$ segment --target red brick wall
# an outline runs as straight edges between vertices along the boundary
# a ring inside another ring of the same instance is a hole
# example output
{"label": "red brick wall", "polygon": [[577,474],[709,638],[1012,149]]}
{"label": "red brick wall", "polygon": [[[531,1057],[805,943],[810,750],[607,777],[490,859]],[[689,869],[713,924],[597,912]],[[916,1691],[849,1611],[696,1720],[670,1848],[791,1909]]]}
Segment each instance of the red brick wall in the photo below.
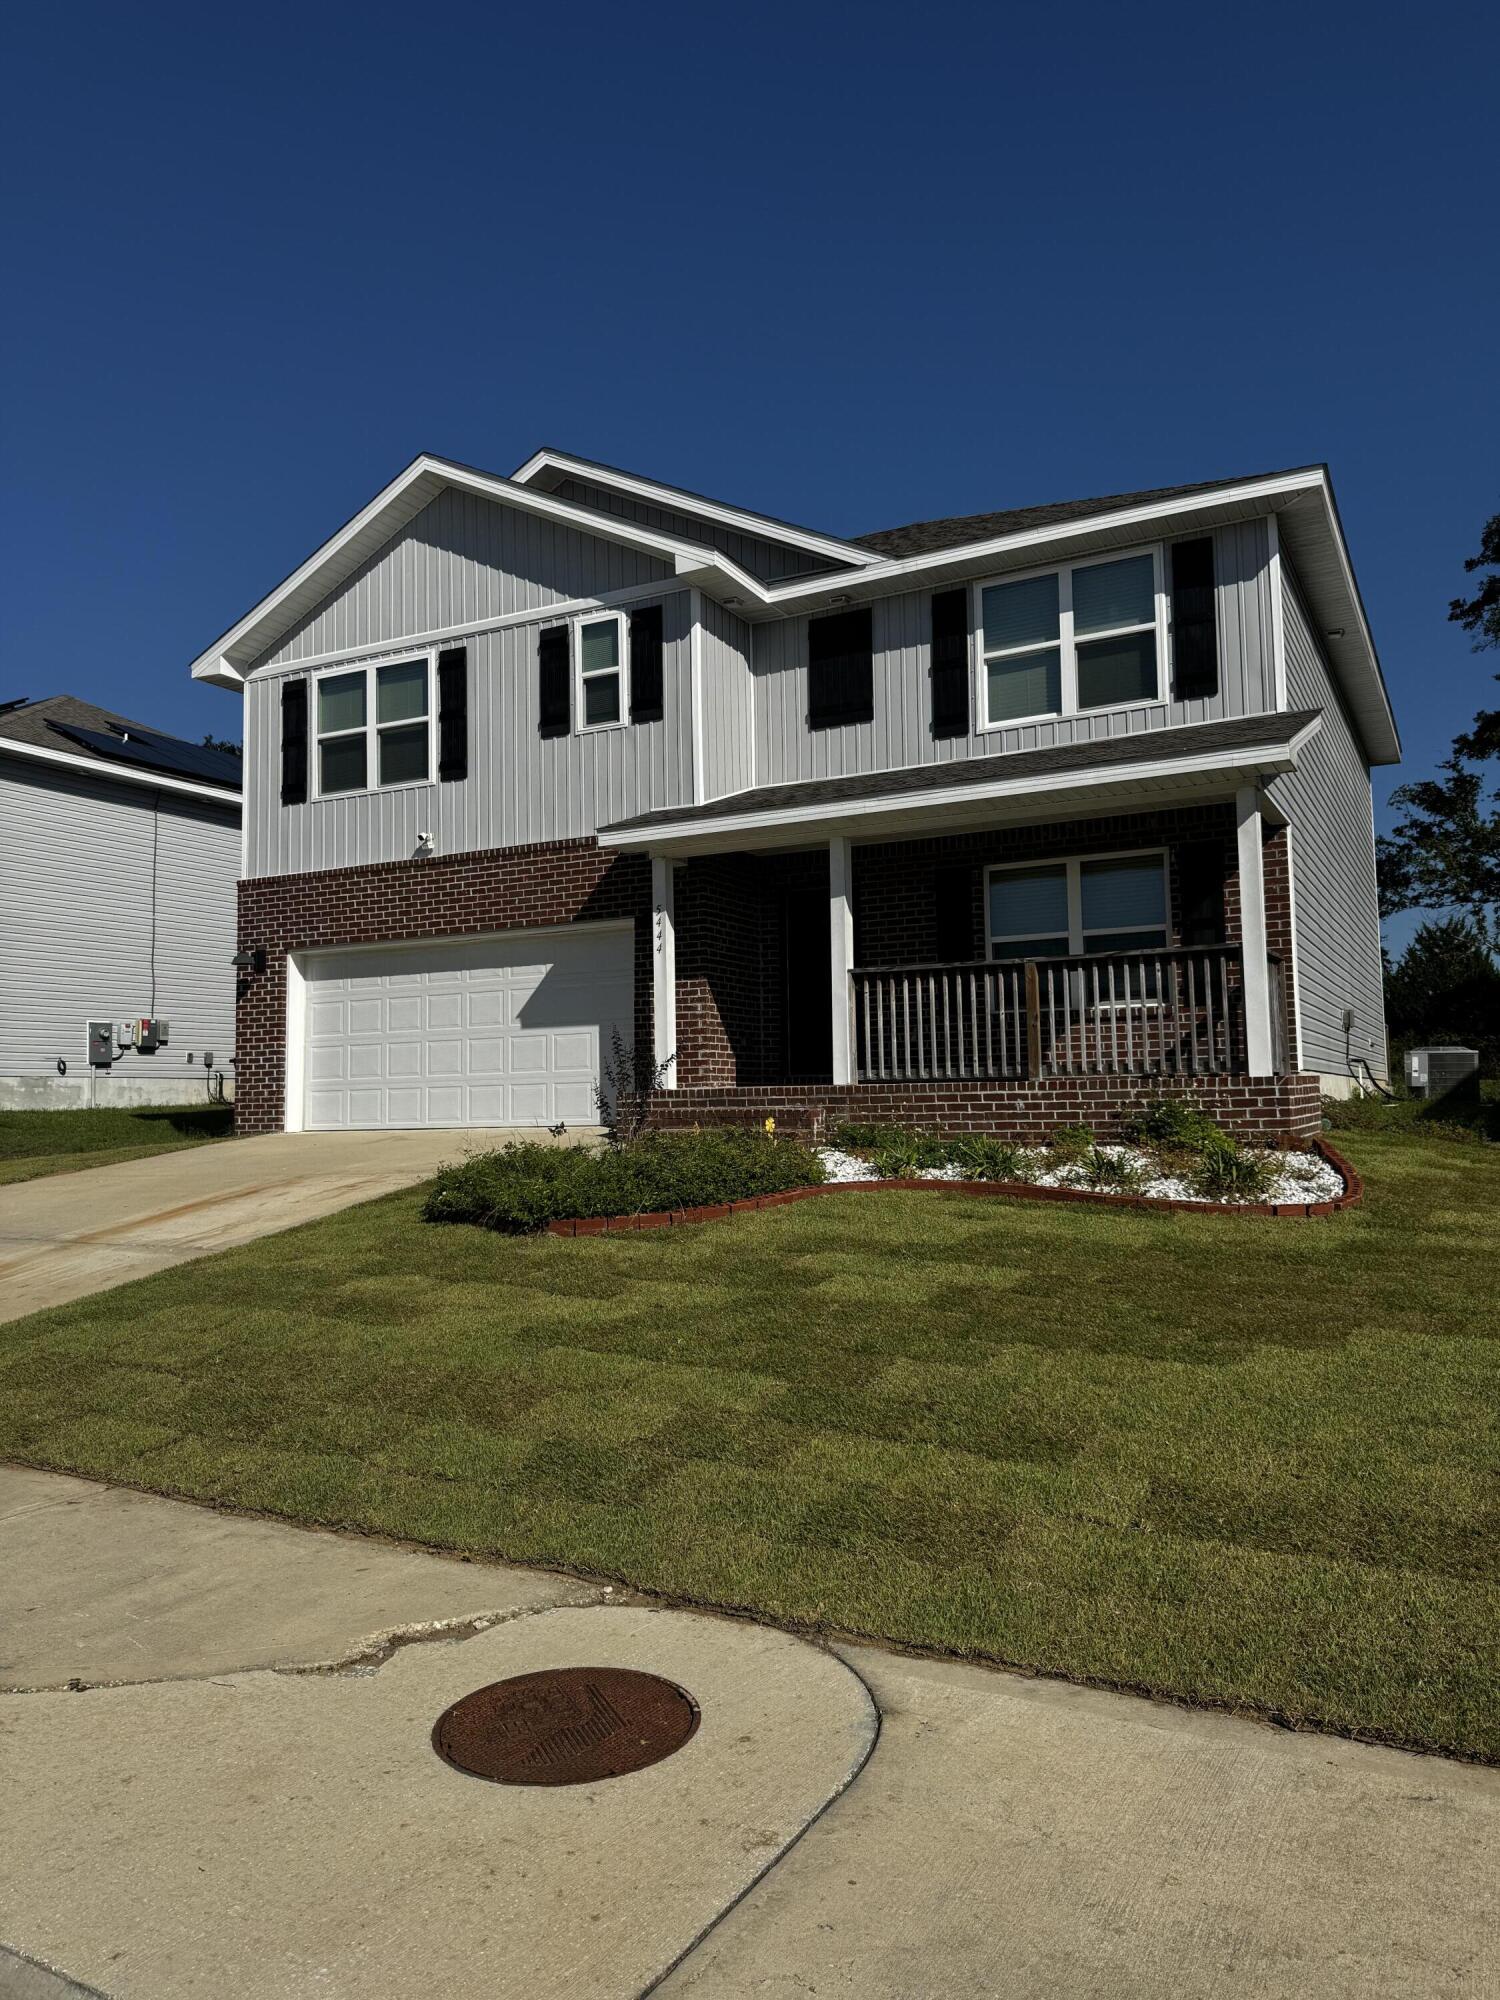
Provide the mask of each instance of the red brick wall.
{"label": "red brick wall", "polygon": [[1190,1096],[1227,1130],[1246,1140],[1306,1144],[1320,1129],[1319,1079],[1311,1074],[1271,1079],[1237,1077],[1052,1079],[1026,1083],[867,1084],[850,1086],[764,1086],[725,1090],[687,1089],[656,1094],[651,1122],[661,1129],[760,1123],[769,1115],[787,1132],[823,1133],[842,1120],[906,1124],[930,1129],[982,1132],[1033,1145],[1047,1140],[1060,1124],[1085,1123],[1105,1139],[1117,1133],[1123,1117],[1135,1106],[1163,1095]]}
{"label": "red brick wall", "polygon": [[242,950],[266,950],[267,969],[241,977],[237,1013],[236,1130],[243,1134],[283,1129],[285,1100],[286,959],[288,952],[326,946],[451,937],[566,923],[628,918],[635,920],[635,1034],[638,1046],[651,1045],[651,961],[650,866],[646,857],[608,855],[587,839],[246,880],[239,884],[239,942]]}

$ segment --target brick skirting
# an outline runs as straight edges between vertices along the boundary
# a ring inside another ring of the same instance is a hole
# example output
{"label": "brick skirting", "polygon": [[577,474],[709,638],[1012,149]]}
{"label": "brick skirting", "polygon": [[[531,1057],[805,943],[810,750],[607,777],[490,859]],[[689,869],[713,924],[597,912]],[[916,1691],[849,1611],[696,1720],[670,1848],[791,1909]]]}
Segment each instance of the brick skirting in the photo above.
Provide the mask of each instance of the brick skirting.
{"label": "brick skirting", "polygon": [[238,936],[241,949],[267,952],[266,970],[243,975],[238,986],[235,1103],[235,1130],[242,1135],[282,1130],[285,1113],[286,960],[288,953],[321,947],[441,939],[568,923],[630,918],[635,920],[635,1038],[649,1048],[651,1036],[650,866],[646,857],[607,854],[587,838],[240,881]]}
{"label": "brick skirting", "polygon": [[785,1131],[818,1135],[845,1121],[901,1124],[927,1129],[992,1134],[1018,1143],[1041,1144],[1061,1125],[1086,1123],[1107,1139],[1117,1133],[1125,1116],[1143,1103],[1165,1095],[1190,1097],[1231,1134],[1244,1140],[1307,1145],[1321,1129],[1320,1078],[1307,1073],[1276,1078],[1216,1077],[1082,1077],[1009,1083],[992,1081],[747,1087],[664,1091],[654,1095],[649,1118],[656,1129],[690,1129],[695,1126],[758,1125],[769,1115]]}

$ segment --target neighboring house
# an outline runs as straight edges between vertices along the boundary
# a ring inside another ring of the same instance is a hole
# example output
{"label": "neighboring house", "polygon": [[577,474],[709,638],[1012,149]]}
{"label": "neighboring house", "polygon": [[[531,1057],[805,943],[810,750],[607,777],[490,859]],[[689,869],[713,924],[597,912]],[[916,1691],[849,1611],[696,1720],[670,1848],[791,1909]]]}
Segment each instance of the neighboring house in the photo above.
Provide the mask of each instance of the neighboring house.
{"label": "neighboring house", "polygon": [[248,793],[239,944],[265,961],[244,983],[238,1048],[240,1129],[591,1122],[601,1055],[613,1027],[668,1066],[657,1122],[902,1116],[1035,1136],[1064,1121],[1108,1122],[1164,1081],[1192,1088],[1240,1132],[1312,1133],[1321,1089],[1346,1090],[1386,1068],[1369,771],[1400,756],[1396,731],[1324,467],[831,537],[547,449],[507,479],[422,456],[194,663],[195,676],[244,693]]}
{"label": "neighboring house", "polygon": [[[239,759],[182,741],[69,696],[0,704],[0,1108],[202,1102],[233,1070],[235,1014],[235,884],[242,858]],[[88,1062],[88,1021],[126,1022],[146,1017],[169,1022],[170,1043],[151,1055],[131,1051],[95,1077]]]}

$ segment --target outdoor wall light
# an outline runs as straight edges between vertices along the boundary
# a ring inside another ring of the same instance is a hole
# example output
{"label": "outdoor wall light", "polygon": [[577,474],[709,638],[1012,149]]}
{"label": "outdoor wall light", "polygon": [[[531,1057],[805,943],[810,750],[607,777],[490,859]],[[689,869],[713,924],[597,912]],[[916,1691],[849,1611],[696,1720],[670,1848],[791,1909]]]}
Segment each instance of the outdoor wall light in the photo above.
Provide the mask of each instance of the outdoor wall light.
{"label": "outdoor wall light", "polygon": [[236,952],[231,962],[234,969],[241,973],[264,973],[267,965],[267,954],[264,948],[256,948],[252,950],[242,949]]}

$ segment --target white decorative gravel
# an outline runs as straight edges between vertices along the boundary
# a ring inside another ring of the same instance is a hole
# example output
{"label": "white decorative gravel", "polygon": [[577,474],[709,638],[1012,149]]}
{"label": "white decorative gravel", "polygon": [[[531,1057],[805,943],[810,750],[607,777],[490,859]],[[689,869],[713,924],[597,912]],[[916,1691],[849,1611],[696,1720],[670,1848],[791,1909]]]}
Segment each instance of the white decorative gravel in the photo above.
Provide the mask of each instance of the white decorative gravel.
{"label": "white decorative gravel", "polygon": [[[1330,1163],[1313,1153],[1274,1150],[1266,1155],[1281,1168],[1267,1192],[1254,1198],[1259,1203],[1313,1203],[1336,1199],[1345,1191],[1342,1177]],[[1123,1190],[1155,1198],[1223,1206],[1243,1205],[1228,1197],[1217,1200],[1194,1194],[1185,1181],[1175,1176],[1152,1174],[1151,1156],[1132,1147],[1103,1145],[1097,1151],[1145,1175],[1139,1185]],[[1050,1165],[1046,1148],[1023,1153],[1024,1168],[1017,1178],[1038,1186],[1089,1189],[1091,1184],[1082,1165]],[[817,1148],[829,1183],[869,1182],[879,1178],[869,1159],[831,1147]],[[921,1169],[906,1178],[940,1181],[962,1180],[965,1176],[959,1167]]]}

